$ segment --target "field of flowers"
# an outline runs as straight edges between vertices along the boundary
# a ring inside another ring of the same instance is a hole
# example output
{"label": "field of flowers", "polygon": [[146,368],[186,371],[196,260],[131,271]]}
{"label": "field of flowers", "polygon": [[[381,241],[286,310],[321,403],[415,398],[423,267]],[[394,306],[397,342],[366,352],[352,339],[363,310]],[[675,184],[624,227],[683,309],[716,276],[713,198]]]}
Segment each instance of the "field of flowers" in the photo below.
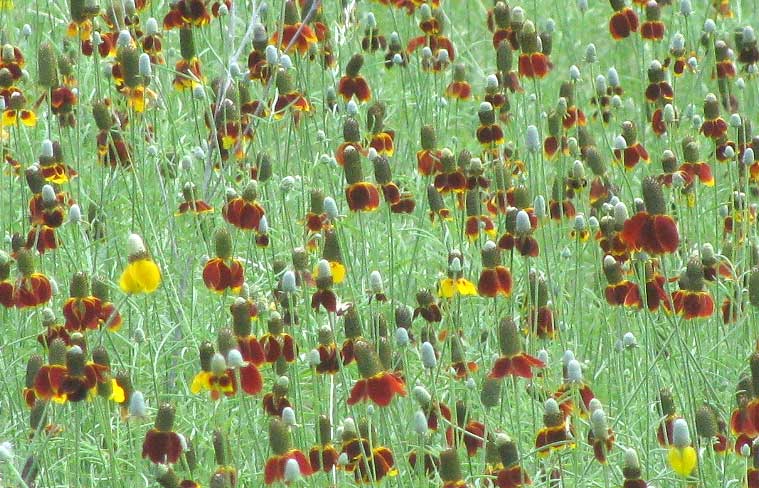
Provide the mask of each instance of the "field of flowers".
{"label": "field of flowers", "polygon": [[224,488],[269,486],[518,487],[759,487],[759,159],[759,134],[759,54],[755,0],[304,0],[0,0],[0,367],[0,487]]}

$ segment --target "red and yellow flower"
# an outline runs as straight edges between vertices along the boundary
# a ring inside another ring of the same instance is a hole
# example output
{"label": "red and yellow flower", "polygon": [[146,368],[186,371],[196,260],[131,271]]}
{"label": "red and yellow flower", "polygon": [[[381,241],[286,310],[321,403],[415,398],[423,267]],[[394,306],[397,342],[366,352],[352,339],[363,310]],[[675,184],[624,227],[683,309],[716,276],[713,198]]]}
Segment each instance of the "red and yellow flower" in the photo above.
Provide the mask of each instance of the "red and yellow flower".
{"label": "red and yellow flower", "polygon": [[156,417],[155,426],[146,433],[143,443],[142,454],[142,458],[147,458],[152,462],[156,464],[173,464],[177,463],[182,452],[185,442],[181,436],[173,430],[175,413],[174,407],[169,404],[162,404],[159,408]]}
{"label": "red and yellow flower", "polygon": [[363,341],[356,341],[353,350],[362,378],[355,383],[346,404],[351,405],[364,401],[370,400],[380,407],[388,407],[395,395],[406,396],[405,382],[398,374],[389,372],[382,369],[378,355],[370,343]]}
{"label": "red and yellow flower", "polygon": [[499,336],[500,356],[496,360],[488,377],[499,379],[508,376],[520,377],[530,379],[533,377],[533,368],[542,368],[546,366],[542,361],[528,354],[523,351],[518,329],[515,323],[509,318],[503,318],[499,325]]}

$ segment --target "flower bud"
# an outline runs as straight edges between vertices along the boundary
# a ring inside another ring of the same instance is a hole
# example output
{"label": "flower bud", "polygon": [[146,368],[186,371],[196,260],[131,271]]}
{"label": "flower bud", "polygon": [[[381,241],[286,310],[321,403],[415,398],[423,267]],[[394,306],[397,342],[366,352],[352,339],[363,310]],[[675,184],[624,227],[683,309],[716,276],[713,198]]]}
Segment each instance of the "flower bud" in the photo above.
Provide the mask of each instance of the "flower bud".
{"label": "flower bud", "polygon": [[240,351],[235,348],[233,348],[228,351],[226,360],[227,364],[230,368],[240,368],[244,366],[245,362]]}
{"label": "flower bud", "polygon": [[414,415],[413,422],[413,427],[416,434],[422,436],[426,434],[428,430],[428,425],[427,418],[425,414],[422,410],[417,410]]}
{"label": "flower bud", "polygon": [[291,270],[286,270],[282,277],[282,291],[285,293],[294,293],[297,291],[296,284],[296,278],[295,273]]}
{"label": "flower bud", "polygon": [[138,71],[139,75],[147,78],[152,76],[152,66],[151,62],[150,57],[147,53],[141,53],[138,59]]}
{"label": "flower bud", "polygon": [[132,392],[130,399],[129,397],[128,412],[130,417],[139,418],[146,418],[146,408],[144,396],[142,392],[138,390]]}
{"label": "flower bud", "polygon": [[539,133],[537,127],[533,125],[529,125],[526,130],[525,140],[526,142],[526,147],[529,152],[536,153],[541,150],[541,144],[539,138]]}
{"label": "flower bud", "polygon": [[421,357],[423,366],[427,369],[434,369],[437,365],[437,360],[435,352],[433,346],[428,342],[424,342],[421,347]]}
{"label": "flower bud", "polygon": [[403,347],[407,346],[410,341],[408,330],[402,327],[398,327],[395,332],[395,339],[398,346]]}
{"label": "flower bud", "polygon": [[339,217],[339,213],[337,207],[336,201],[331,197],[325,197],[323,202],[324,210],[329,219],[333,221]]}
{"label": "flower bud", "polygon": [[300,467],[297,460],[291,458],[285,463],[283,479],[285,483],[288,484],[298,481],[300,479],[301,475]]}
{"label": "flower bud", "polygon": [[567,377],[568,381],[573,382],[582,382],[583,380],[582,367],[579,361],[572,359],[567,364]]}
{"label": "flower bud", "polygon": [[674,420],[673,425],[673,433],[672,437],[673,441],[673,446],[679,448],[684,448],[690,446],[691,442],[689,428],[687,423],[685,419],[679,418]]}
{"label": "flower bud", "polygon": [[519,210],[516,216],[516,221],[515,230],[517,234],[525,234],[531,232],[531,224],[529,216],[525,210]]}

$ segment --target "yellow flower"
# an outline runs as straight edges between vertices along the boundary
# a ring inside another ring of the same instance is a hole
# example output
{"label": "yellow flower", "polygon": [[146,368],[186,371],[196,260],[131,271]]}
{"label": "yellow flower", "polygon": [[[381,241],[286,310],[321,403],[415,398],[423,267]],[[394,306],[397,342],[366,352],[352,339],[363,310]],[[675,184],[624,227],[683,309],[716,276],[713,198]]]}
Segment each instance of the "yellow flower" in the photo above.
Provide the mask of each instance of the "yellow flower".
{"label": "yellow flower", "polygon": [[119,284],[120,288],[126,293],[134,294],[135,293],[151,293],[157,289],[161,281],[161,274],[159,269],[155,262],[148,257],[143,257],[130,262],[120,277]]}
{"label": "yellow flower", "polygon": [[200,371],[194,378],[191,385],[190,390],[193,394],[198,394],[202,390],[211,390],[211,385],[210,380],[213,374],[209,371]]}
{"label": "yellow flower", "polygon": [[[333,284],[338,284],[344,281],[346,273],[346,269],[344,265],[338,262],[334,261],[329,261],[330,270],[332,275],[333,280]],[[318,277],[318,264],[313,267],[313,275]]]}
{"label": "yellow flower", "polygon": [[673,446],[669,448],[668,456],[668,461],[671,467],[678,475],[686,477],[690,475],[696,467],[697,461],[697,454],[694,448],[690,446],[679,448]]}
{"label": "yellow flower", "polygon": [[13,0],[0,0],[0,10],[9,10],[13,9],[14,5],[14,4]]}
{"label": "yellow flower", "polygon": [[110,381],[111,383],[112,392],[108,399],[113,401],[116,403],[123,403],[126,398],[124,390],[121,386],[119,386],[116,380],[112,378]]}
{"label": "yellow flower", "polygon": [[441,280],[439,288],[439,296],[443,298],[452,298],[454,295],[459,294],[463,296],[477,296],[477,291],[476,286],[471,282],[463,278],[454,279],[450,278],[446,278]]}

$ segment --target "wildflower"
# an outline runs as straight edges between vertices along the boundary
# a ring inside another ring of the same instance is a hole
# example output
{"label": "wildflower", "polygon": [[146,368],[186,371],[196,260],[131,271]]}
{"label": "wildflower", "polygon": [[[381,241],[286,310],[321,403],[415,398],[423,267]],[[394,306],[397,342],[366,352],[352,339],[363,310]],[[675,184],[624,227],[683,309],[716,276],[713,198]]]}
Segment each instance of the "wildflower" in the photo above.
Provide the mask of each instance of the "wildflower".
{"label": "wildflower", "polygon": [[488,102],[483,102],[480,106],[478,112],[478,116],[480,123],[476,131],[476,139],[487,149],[491,149],[504,143],[504,136],[503,131],[499,125],[495,122],[495,113],[492,105]]}
{"label": "wildflower", "polygon": [[404,50],[399,36],[397,32],[392,32],[387,43],[387,50],[384,59],[384,64],[386,69],[390,69],[395,66],[405,67],[408,63],[408,55]]}
{"label": "wildflower", "polygon": [[622,125],[622,136],[618,137],[615,143],[614,153],[615,161],[622,162],[626,170],[631,170],[640,162],[649,162],[649,155],[647,151],[637,140],[637,130],[633,122],[629,121],[625,121]]}
{"label": "wildflower", "polygon": [[246,186],[241,195],[234,193],[228,193],[227,201],[222,210],[222,214],[225,220],[239,229],[248,230],[254,230],[258,229],[261,218],[265,215],[265,211],[262,205],[257,201],[258,193],[258,185],[256,181],[250,181]]}
{"label": "wildflower", "polygon": [[102,303],[100,299],[90,294],[90,284],[86,273],[78,272],[72,278],[70,289],[70,298],[63,304],[63,314],[66,320],[65,326],[68,331],[83,331],[88,329],[93,330],[99,328],[102,315]]}
{"label": "wildflower", "polygon": [[676,419],[673,424],[673,442],[668,451],[667,458],[671,468],[680,476],[689,477],[697,465],[697,454],[695,450],[691,445],[690,436],[687,422],[683,419]]}
{"label": "wildflower", "polygon": [[359,425],[357,430],[355,424],[346,422],[343,428],[341,451],[341,457],[343,453],[347,459],[344,469],[348,472],[352,472],[357,483],[363,483],[378,482],[387,476],[393,477],[398,474],[393,454],[390,448],[380,445],[368,423],[362,421]]}
{"label": "wildflower", "polygon": [[[449,38],[443,35],[444,25],[440,9],[423,8],[419,27],[424,34],[410,40],[406,48],[407,53],[411,53],[423,46],[429,50],[430,55],[435,61],[428,62],[424,69],[429,71],[438,72],[442,70],[448,63],[455,60],[456,52],[453,44]],[[441,56],[443,51],[448,54]]]}
{"label": "wildflower", "polygon": [[498,337],[500,349],[500,356],[495,362],[491,371],[489,377],[498,379],[508,376],[517,376],[528,379],[531,379],[533,375],[532,368],[542,368],[546,365],[541,361],[523,351],[518,329],[513,321],[509,318],[504,318],[500,322],[498,329]]}
{"label": "wildflower", "polygon": [[321,470],[326,473],[330,473],[337,465],[337,460],[339,455],[332,442],[331,427],[329,419],[326,415],[320,415],[318,421],[318,440],[319,444],[312,447],[309,452],[309,458],[310,464],[315,471]]}
{"label": "wildflower", "polygon": [[284,113],[287,108],[292,108],[293,118],[296,123],[299,119],[301,113],[311,111],[311,105],[307,98],[300,92],[295,87],[291,74],[284,68],[280,68],[274,73],[276,86],[278,94],[275,102],[272,107],[274,118],[278,120],[284,117]]}
{"label": "wildflower", "polygon": [[203,271],[203,280],[207,288],[218,293],[222,293],[229,290],[235,293],[239,291],[244,281],[244,271],[240,261],[231,257],[231,237],[226,229],[221,228],[216,231],[214,238],[217,257],[208,260],[204,266]]}
{"label": "wildflower", "polygon": [[545,77],[552,68],[552,64],[544,50],[541,53],[539,38],[534,25],[531,21],[525,21],[519,34],[519,42],[521,53],[518,59],[519,71],[519,75],[523,77],[541,79]]}
{"label": "wildflower", "polygon": [[657,441],[661,447],[667,448],[673,444],[674,440],[673,436],[674,424],[676,420],[681,419],[681,416],[676,413],[676,409],[673,397],[670,390],[666,388],[662,388],[659,393],[659,400],[658,404],[659,410],[662,416],[662,420],[657,428]]}
{"label": "wildflower", "polygon": [[362,377],[352,388],[347,404],[352,405],[369,399],[377,405],[383,407],[389,405],[395,395],[405,396],[406,392],[404,382],[397,374],[381,370],[379,357],[371,344],[364,341],[356,341],[353,346],[353,351]]}
{"label": "wildflower", "polygon": [[386,106],[380,102],[376,102],[370,106],[367,112],[367,128],[371,135],[367,146],[374,149],[379,156],[392,156],[394,153],[394,142],[395,132],[384,127],[384,121]]}
{"label": "wildflower", "polygon": [[465,65],[461,63],[454,64],[453,73],[453,80],[447,87],[445,93],[447,97],[458,100],[467,100],[471,98],[471,85],[466,79],[466,69]]}
{"label": "wildflower", "polygon": [[624,478],[624,482],[622,488],[644,488],[649,485],[641,478],[642,474],[636,451],[630,448],[625,450],[624,455],[624,466],[622,470]]}
{"label": "wildflower", "polygon": [[323,259],[318,263],[318,267],[316,281],[317,289],[312,296],[311,302],[311,306],[314,310],[318,310],[321,305],[327,312],[335,313],[337,310],[337,297],[332,290],[334,280],[329,262]]}
{"label": "wildflower", "polygon": [[554,325],[554,315],[548,300],[548,287],[544,276],[534,271],[530,271],[528,276],[529,294],[527,297],[527,305],[525,311],[525,317],[528,327],[529,332],[543,339],[551,339],[555,337],[556,333]]}
{"label": "wildflower", "polygon": [[379,191],[375,185],[364,180],[361,164],[360,155],[355,148],[349,146],[344,150],[345,160],[345,177],[347,185],[345,192],[346,200],[351,211],[373,211],[377,209],[379,205]]}
{"label": "wildflower", "polygon": [[560,409],[558,404],[555,399],[549,398],[544,405],[544,411],[543,418],[544,426],[538,431],[535,442],[535,447],[538,451],[538,455],[542,457],[548,456],[551,452],[575,446],[573,427],[564,416]]}
{"label": "wildflower", "polygon": [[665,32],[665,26],[661,19],[661,9],[658,3],[654,0],[649,0],[645,5],[645,21],[640,25],[641,36],[643,39],[651,41],[660,41],[664,38]]}
{"label": "wildflower", "polygon": [[[296,347],[295,342],[292,336],[283,330],[283,322],[282,317],[274,311],[267,322],[268,332],[260,337],[260,344],[264,354],[265,362],[274,364],[281,356],[287,362],[293,362],[296,357]],[[256,359],[254,354],[254,360]]]}
{"label": "wildflower", "polygon": [[170,8],[163,20],[163,29],[170,30],[175,28],[190,27],[201,27],[210,23],[211,19],[210,15],[207,9],[206,4],[203,0],[177,0]]}
{"label": "wildflower", "polygon": [[318,42],[317,36],[310,26],[299,21],[298,8],[295,1],[291,0],[287,0],[284,5],[284,15],[281,41],[279,29],[272,35],[271,40],[273,44],[278,45],[281,50],[286,51],[292,48],[301,55],[308,53],[309,49]]}
{"label": "wildflower", "polygon": [[117,331],[122,327],[122,318],[116,306],[110,301],[108,284],[100,277],[95,276],[92,280],[92,297],[100,301],[99,308],[99,312],[98,323],[99,327],[105,327],[112,332]]}
{"label": "wildflower", "polygon": [[502,434],[497,434],[494,442],[487,444],[493,446],[497,456],[497,463],[494,469],[491,469],[486,472],[496,478],[492,481],[495,487],[502,488],[518,488],[532,484],[532,480],[524,470],[519,463],[520,456],[518,452],[516,443],[506,435]]}
{"label": "wildflower", "polygon": [[461,472],[461,468],[456,449],[447,449],[440,454],[440,475],[443,482],[443,488],[467,488],[469,485],[463,480],[463,476]]}
{"label": "wildflower", "polygon": [[726,433],[727,426],[724,420],[719,417],[715,407],[705,403],[696,410],[695,421],[695,425],[698,436],[704,439],[712,448],[717,453],[725,453],[729,448],[729,442]]}
{"label": "wildflower", "polygon": [[192,182],[186,182],[182,189],[182,195],[184,200],[180,205],[175,215],[184,215],[190,213],[196,215],[200,215],[213,212],[214,209],[207,203],[203,200],[197,198],[196,187]]}
{"label": "wildflower", "polygon": [[[51,283],[48,277],[41,273],[35,272],[33,258],[31,252],[25,249],[17,251],[16,262],[20,277],[12,288],[12,301],[16,308],[23,308],[36,307],[46,303],[52,298],[52,288]],[[7,285],[4,287],[6,293],[10,291]]]}
{"label": "wildflower", "polygon": [[[750,446],[755,438],[759,435],[759,429],[756,428],[753,421],[752,414],[755,410],[757,403],[753,398],[752,387],[752,378],[744,375],[738,382],[735,395],[736,405],[730,416],[730,429],[732,434],[736,436],[735,445],[735,452],[740,453],[741,449],[746,445]],[[749,360],[752,367],[758,359],[754,353]]]}
{"label": "wildflower", "polygon": [[152,293],[157,289],[161,282],[161,273],[158,267],[147,252],[142,239],[138,234],[130,234],[127,245],[128,257],[129,262],[122,274],[119,281],[119,285],[123,292],[131,294],[138,293]]}
{"label": "wildflower", "polygon": [[587,415],[590,410],[591,402],[596,396],[590,387],[585,381],[582,374],[582,365],[575,359],[573,358],[565,362],[565,380],[553,395],[559,404],[562,411],[568,418],[575,408],[575,398],[579,398],[580,402],[580,412],[583,416]]}
{"label": "wildflower", "polygon": [[49,183],[59,185],[67,182],[79,175],[75,170],[63,162],[63,153],[60,143],[56,141],[44,140],[42,146],[42,150],[38,160],[40,171],[43,178]]}
{"label": "wildflower", "polygon": [[672,296],[674,310],[686,320],[694,318],[707,318],[711,316],[714,311],[714,302],[709,292],[704,289],[704,267],[700,260],[694,258],[689,261],[687,265],[686,270],[680,277],[679,285],[680,289],[674,292]]}
{"label": "wildflower", "polygon": [[513,22],[511,8],[507,3],[498,1],[488,13],[488,28],[493,32],[492,41],[494,49],[498,50],[501,42],[506,41],[511,49],[519,49],[519,36],[518,38],[519,29],[512,26],[517,23]]}
{"label": "wildflower", "polygon": [[34,165],[25,171],[28,185],[34,194],[29,201],[29,213],[32,226],[27,236],[25,248],[30,249],[35,249],[41,254],[58,248],[58,241],[54,231],[64,223],[66,194],[62,192],[56,192],[52,185],[44,183],[40,166]]}
{"label": "wildflower", "polygon": [[446,440],[449,446],[456,446],[462,441],[466,448],[468,457],[474,457],[480,448],[484,446],[484,442],[485,426],[482,422],[475,420],[469,416],[469,411],[463,401],[457,401],[455,408],[456,418],[455,417],[456,425],[460,428],[455,431],[452,426],[447,429],[445,434]]}
{"label": "wildflower", "polygon": [[496,297],[499,295],[506,297],[510,297],[512,290],[512,278],[510,270],[501,264],[501,258],[500,249],[491,241],[487,241],[481,250],[482,262],[482,270],[478,281],[477,288],[479,295],[487,297]]}
{"label": "wildflower", "polygon": [[699,131],[711,139],[716,140],[723,136],[727,133],[728,127],[726,121],[719,115],[719,103],[715,95],[710,93],[706,97],[704,103],[704,121]]}
{"label": "wildflower", "polygon": [[299,470],[299,474],[303,476],[308,476],[312,474],[313,470],[306,456],[299,450],[292,447],[291,441],[291,437],[288,426],[278,419],[272,418],[269,424],[269,441],[273,454],[267,459],[264,470],[264,481],[266,485],[270,485],[277,481],[284,481],[286,468],[289,460],[296,461]]}
{"label": "wildflower", "polygon": [[493,219],[488,215],[483,214],[482,209],[482,199],[480,189],[476,187],[468,190],[465,194],[465,198],[466,220],[464,224],[464,231],[469,241],[474,241],[478,239],[481,231],[491,238],[495,238],[497,231]]}
{"label": "wildflower", "polygon": [[358,73],[363,65],[364,59],[361,54],[354,54],[349,61],[345,70],[346,74],[339,80],[337,92],[343,97],[345,101],[349,101],[354,95],[359,102],[366,102],[370,100],[372,96],[371,90],[365,78]]}
{"label": "wildflower", "polygon": [[62,342],[58,342],[50,351],[51,364],[40,368],[35,379],[34,387],[37,398],[42,399],[51,399],[60,403],[67,401],[78,402],[85,400],[98,385],[105,382],[104,374],[108,368],[103,365],[92,362],[86,362],[82,349],[78,346],[74,346],[65,351],[65,365],[61,365],[59,361],[65,346]]}
{"label": "wildflower", "polygon": [[449,255],[448,260],[449,263],[448,267],[447,278],[442,279],[439,286],[439,296],[443,298],[451,298],[456,295],[468,296],[477,294],[476,287],[470,281],[463,278],[462,265],[463,255],[458,251],[453,250]]}
{"label": "wildflower", "polygon": [[624,0],[610,0],[611,6],[615,10],[609,22],[609,30],[614,40],[620,40],[629,37],[631,33],[638,31],[639,23],[638,17],[630,7],[626,6]]}
{"label": "wildflower", "polygon": [[608,452],[613,448],[615,437],[614,432],[608,427],[606,414],[601,407],[599,402],[598,408],[592,411],[590,420],[591,428],[588,432],[587,441],[593,448],[594,456],[599,463],[606,464]]}
{"label": "wildflower", "polygon": [[653,256],[675,252],[679,245],[679,235],[676,224],[671,216],[666,215],[666,206],[661,186],[654,177],[647,177],[642,181],[643,195],[646,209],[639,212],[634,216],[625,221],[620,237],[630,250],[642,250]]}
{"label": "wildflower", "polygon": [[334,335],[329,327],[321,327],[318,332],[318,347],[312,351],[314,358],[312,365],[315,369],[317,373],[324,374],[334,374],[338,372],[340,367]]}
{"label": "wildflower", "polygon": [[288,398],[290,379],[286,376],[279,376],[272,386],[272,391],[265,394],[262,400],[263,409],[269,416],[282,418],[286,408],[293,408]]}
{"label": "wildflower", "polygon": [[184,26],[180,28],[180,49],[181,57],[174,66],[175,74],[172,83],[173,88],[178,91],[192,90],[201,85],[205,79],[201,71],[201,65],[200,60],[196,55],[192,28],[188,26]]}
{"label": "wildflower", "polygon": [[455,379],[466,379],[469,375],[474,373],[479,369],[477,363],[472,361],[466,361],[461,337],[457,334],[452,334],[450,337],[451,353],[451,361],[450,368],[453,370]]}
{"label": "wildflower", "polygon": [[560,177],[554,179],[552,187],[551,197],[549,201],[549,213],[552,220],[561,220],[562,218],[571,219],[576,216],[576,209],[571,199],[574,195],[574,190],[567,184],[567,180]]}
{"label": "wildflower", "polygon": [[177,462],[182,451],[183,440],[173,429],[174,425],[175,409],[171,404],[162,404],[159,408],[156,417],[155,426],[147,432],[143,444],[142,457],[150,459],[152,463],[161,464],[173,464]]}
{"label": "wildflower", "polygon": [[531,208],[521,209],[512,207],[507,210],[505,218],[505,225],[506,231],[500,238],[498,242],[498,248],[505,250],[517,250],[519,254],[525,257],[537,257],[539,254],[539,244],[532,234],[537,227],[537,218]]}
{"label": "wildflower", "polygon": [[623,277],[621,266],[612,255],[606,255],[603,260],[603,270],[609,284],[605,287],[604,295],[608,304],[614,306],[622,306],[638,308],[642,307],[640,292],[637,285]]}

